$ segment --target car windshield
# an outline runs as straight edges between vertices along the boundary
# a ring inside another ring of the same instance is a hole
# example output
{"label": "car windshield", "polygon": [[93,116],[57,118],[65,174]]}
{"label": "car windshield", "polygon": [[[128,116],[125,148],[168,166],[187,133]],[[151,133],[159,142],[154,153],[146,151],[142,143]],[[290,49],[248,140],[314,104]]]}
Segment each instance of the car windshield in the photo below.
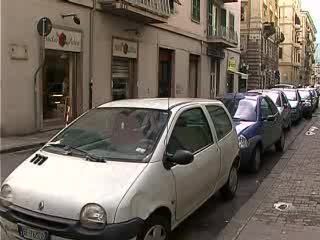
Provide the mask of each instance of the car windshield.
{"label": "car windshield", "polygon": [[307,100],[311,99],[310,92],[305,90],[299,90],[299,94],[300,94],[302,100]]}
{"label": "car windshield", "polygon": [[245,99],[224,99],[223,101],[230,113],[233,118],[234,119],[242,121],[256,121],[257,117],[256,109],[257,101],[255,100],[247,99],[243,98]]}
{"label": "car windshield", "polygon": [[107,160],[142,162],[148,161],[150,156],[154,149],[158,140],[162,133],[166,125],[169,115],[168,111],[155,110],[151,109],[125,108],[97,108],[87,113],[67,128],[50,142],[44,150],[60,152],[58,147],[64,146],[70,149],[79,151]]}
{"label": "car windshield", "polygon": [[270,97],[277,107],[280,107],[281,105],[280,94],[279,94],[275,92],[267,92],[266,95]]}
{"label": "car windshield", "polygon": [[297,101],[297,96],[296,91],[287,91],[285,90],[284,92],[286,96],[289,101]]}

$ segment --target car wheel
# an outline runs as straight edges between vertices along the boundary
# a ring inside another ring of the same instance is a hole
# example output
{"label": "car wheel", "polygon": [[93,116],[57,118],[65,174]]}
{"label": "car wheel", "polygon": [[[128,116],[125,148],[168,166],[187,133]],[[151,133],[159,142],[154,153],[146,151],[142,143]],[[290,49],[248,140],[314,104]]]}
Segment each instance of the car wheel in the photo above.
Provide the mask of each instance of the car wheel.
{"label": "car wheel", "polygon": [[276,151],[281,152],[283,152],[285,147],[285,135],[283,131],[282,131],[280,139],[275,143]]}
{"label": "car wheel", "polygon": [[162,216],[158,215],[153,215],[147,219],[145,223],[144,227],[141,233],[137,236],[137,240],[168,240],[171,228],[170,230],[170,224],[169,220]]}
{"label": "car wheel", "polygon": [[258,146],[257,146],[254,151],[252,155],[252,160],[251,169],[250,169],[252,173],[256,173],[259,172],[261,164],[261,148]]}
{"label": "car wheel", "polygon": [[227,183],[223,186],[220,192],[221,192],[222,196],[225,200],[232,200],[235,196],[238,186],[238,170],[234,164],[233,165],[230,170],[229,177]]}

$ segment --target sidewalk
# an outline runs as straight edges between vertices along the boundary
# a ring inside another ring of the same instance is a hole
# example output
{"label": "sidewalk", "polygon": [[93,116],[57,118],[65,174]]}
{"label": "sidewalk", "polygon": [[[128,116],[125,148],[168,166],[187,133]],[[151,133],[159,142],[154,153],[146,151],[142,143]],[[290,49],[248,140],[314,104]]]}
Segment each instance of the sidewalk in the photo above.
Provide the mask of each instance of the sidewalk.
{"label": "sidewalk", "polygon": [[39,132],[34,134],[23,136],[3,137],[0,138],[0,154],[13,152],[27,149],[32,148],[40,147],[44,144],[58,132],[60,130],[49,130],[51,131]]}
{"label": "sidewalk", "polygon": [[[221,233],[218,238],[220,240],[300,240],[316,240],[320,239],[320,122],[320,118],[314,118],[282,157],[279,162],[262,184],[253,197],[244,205]],[[306,136],[306,132],[313,126],[319,128],[319,130],[314,130],[315,135]],[[278,209],[275,208],[275,204],[278,204]]]}

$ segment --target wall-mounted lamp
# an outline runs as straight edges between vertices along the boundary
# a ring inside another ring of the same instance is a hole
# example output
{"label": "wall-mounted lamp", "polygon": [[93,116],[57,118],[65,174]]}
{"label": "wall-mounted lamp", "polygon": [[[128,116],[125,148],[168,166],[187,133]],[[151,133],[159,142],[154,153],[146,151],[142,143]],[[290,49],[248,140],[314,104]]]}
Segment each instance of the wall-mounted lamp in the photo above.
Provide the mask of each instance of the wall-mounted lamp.
{"label": "wall-mounted lamp", "polygon": [[79,18],[76,14],[68,14],[64,15],[61,15],[62,18],[65,19],[63,18],[73,17],[73,21],[78,25],[80,25],[81,22]]}

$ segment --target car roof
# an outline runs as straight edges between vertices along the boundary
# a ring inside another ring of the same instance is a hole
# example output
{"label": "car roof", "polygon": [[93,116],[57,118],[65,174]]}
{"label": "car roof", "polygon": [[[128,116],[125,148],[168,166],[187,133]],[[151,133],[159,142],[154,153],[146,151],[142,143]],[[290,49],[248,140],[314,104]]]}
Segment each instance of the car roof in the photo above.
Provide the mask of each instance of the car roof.
{"label": "car roof", "polygon": [[283,91],[280,89],[257,89],[253,90],[250,90],[249,93],[254,93],[256,92],[261,94],[266,93],[271,93],[269,92],[274,93],[279,93],[279,94]]}
{"label": "car roof", "polygon": [[272,88],[272,90],[277,90],[280,91],[278,90],[283,91],[298,91],[298,89],[294,88]]}
{"label": "car roof", "polygon": [[221,106],[221,102],[216,100],[209,99],[193,98],[141,98],[139,99],[129,99],[113,101],[98,106],[98,108],[114,108],[112,107],[119,108],[140,108],[151,109],[166,110],[171,109],[177,106],[192,104],[201,103],[214,103]]}
{"label": "car roof", "polygon": [[261,93],[255,92],[248,92],[244,93],[229,93],[225,94],[223,98],[226,99],[244,99],[244,98],[252,100],[256,100],[260,98],[261,97],[262,97]]}

